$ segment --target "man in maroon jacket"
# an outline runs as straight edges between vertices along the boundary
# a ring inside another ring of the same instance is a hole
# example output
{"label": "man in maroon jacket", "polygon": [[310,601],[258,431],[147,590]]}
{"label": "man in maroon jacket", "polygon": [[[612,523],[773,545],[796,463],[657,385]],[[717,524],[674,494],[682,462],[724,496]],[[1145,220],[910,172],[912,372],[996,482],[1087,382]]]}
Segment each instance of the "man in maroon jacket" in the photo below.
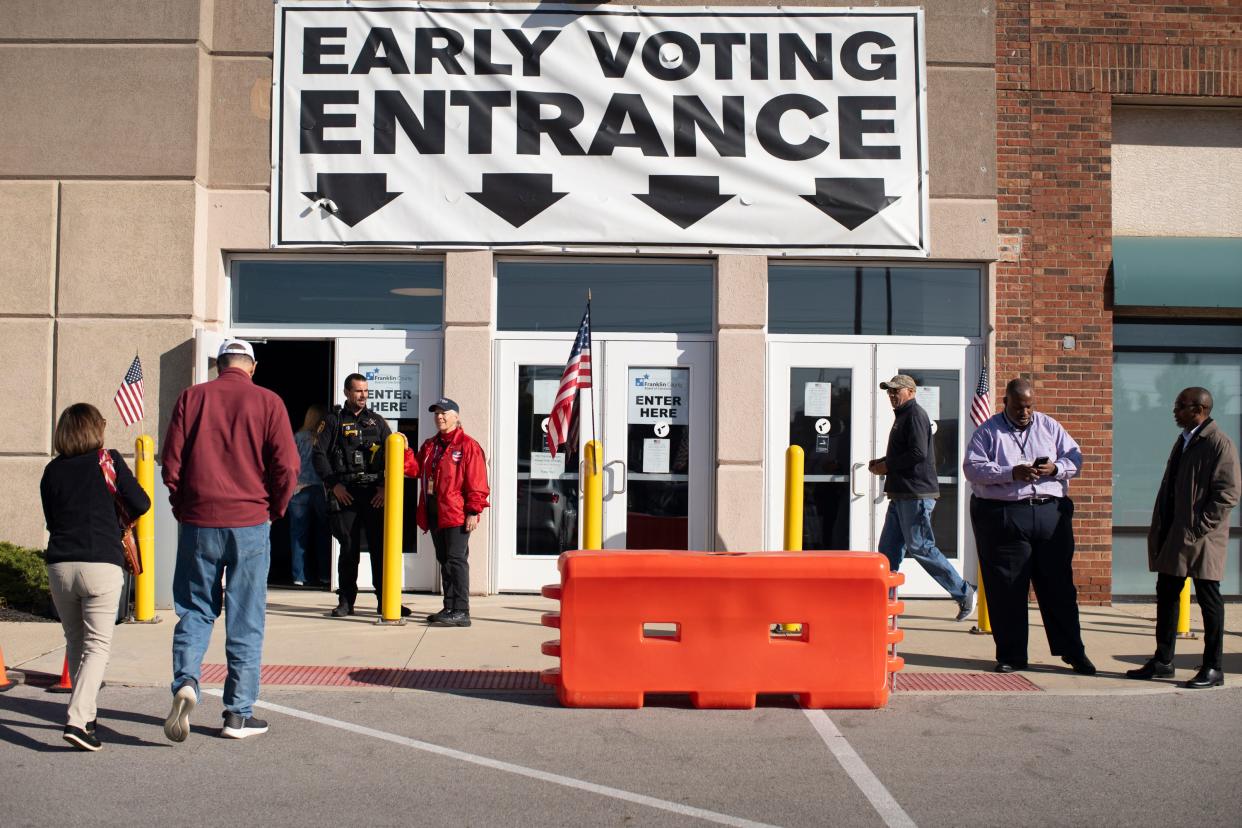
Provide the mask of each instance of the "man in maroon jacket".
{"label": "man in maroon jacket", "polygon": [[300,463],[285,407],[277,395],[252,383],[256,362],[251,344],[237,339],[224,342],[218,354],[218,376],[214,381],[189,387],[178,397],[163,444],[162,473],[175,517],[180,525],[173,589],[174,607],[179,618],[172,644],[174,701],[163,730],[174,743],[184,741],[189,732],[189,715],[198,700],[199,674],[215,620],[226,603],[226,652],[228,675],[224,688],[224,725],[220,735],[238,739],[267,732],[267,723],[252,716],[258,693],[270,551],[270,522],[282,516],[295,489]]}

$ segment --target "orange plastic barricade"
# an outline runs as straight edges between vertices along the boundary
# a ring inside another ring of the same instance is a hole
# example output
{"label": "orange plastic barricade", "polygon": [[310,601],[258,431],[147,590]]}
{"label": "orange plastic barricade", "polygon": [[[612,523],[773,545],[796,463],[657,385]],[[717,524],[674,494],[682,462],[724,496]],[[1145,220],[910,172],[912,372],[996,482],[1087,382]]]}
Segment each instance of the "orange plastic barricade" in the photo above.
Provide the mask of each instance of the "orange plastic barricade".
{"label": "orange plastic barricade", "polygon": [[[544,596],[561,600],[561,612],[544,614],[543,624],[561,629],[561,639],[543,644],[544,654],[560,658],[560,667],[543,671],[543,681],[556,686],[560,703],[572,707],[642,708],[645,693],[688,693],[695,708],[754,708],[757,694],[796,694],[804,708],[879,708],[887,702],[893,674],[904,666],[894,649],[903,636],[895,620],[905,607],[893,597],[904,576],[890,572],[886,557],[871,552],[795,552],[715,553],[675,551],[582,550],[564,553],[559,560],[562,584],[543,587]],[[773,626],[785,623],[801,623],[800,633],[786,636]]]}

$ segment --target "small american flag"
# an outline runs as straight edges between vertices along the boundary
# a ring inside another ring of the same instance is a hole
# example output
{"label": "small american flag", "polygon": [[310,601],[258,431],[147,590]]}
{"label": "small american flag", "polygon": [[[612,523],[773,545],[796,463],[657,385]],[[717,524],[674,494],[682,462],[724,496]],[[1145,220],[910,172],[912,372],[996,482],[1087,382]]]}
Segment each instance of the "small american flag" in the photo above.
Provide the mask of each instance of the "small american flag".
{"label": "small american flag", "polygon": [[985,361],[982,366],[977,388],[971,406],[971,418],[977,428],[992,416],[993,406],[990,396],[988,369]]}
{"label": "small american flag", "polygon": [[125,425],[130,426],[142,419],[144,413],[143,390],[143,376],[140,358],[136,355],[125,375],[123,380],[114,398],[114,402],[120,414]]}
{"label": "small american flag", "polygon": [[[568,442],[576,411],[579,389],[591,388],[591,353],[590,304],[589,299],[565,368],[549,420],[546,440],[550,453],[555,456],[558,446]],[[573,446],[571,452],[576,450],[578,446]]]}

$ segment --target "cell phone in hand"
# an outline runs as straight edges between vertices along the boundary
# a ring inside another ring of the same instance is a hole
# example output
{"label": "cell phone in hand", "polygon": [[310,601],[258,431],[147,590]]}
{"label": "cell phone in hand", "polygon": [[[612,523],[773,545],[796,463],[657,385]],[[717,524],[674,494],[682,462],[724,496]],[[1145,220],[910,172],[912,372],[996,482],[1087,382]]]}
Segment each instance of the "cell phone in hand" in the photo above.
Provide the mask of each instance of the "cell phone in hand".
{"label": "cell phone in hand", "polygon": [[1049,459],[1047,456],[1042,456],[1037,458],[1036,458],[1033,464],[1034,467],[1039,467],[1044,465],[1048,463]]}

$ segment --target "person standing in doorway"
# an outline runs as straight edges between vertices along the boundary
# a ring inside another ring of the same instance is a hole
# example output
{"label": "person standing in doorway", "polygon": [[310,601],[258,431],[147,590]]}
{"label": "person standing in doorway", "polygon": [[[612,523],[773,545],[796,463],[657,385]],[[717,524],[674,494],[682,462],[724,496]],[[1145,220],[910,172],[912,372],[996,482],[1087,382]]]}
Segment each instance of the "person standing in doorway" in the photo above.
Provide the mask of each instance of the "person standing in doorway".
{"label": "person standing in doorway", "polygon": [[306,554],[308,550],[314,555],[314,569],[320,584],[328,584],[329,543],[326,497],[322,481],[314,467],[312,454],[319,427],[327,415],[327,407],[319,402],[308,407],[302,427],[294,435],[300,462],[300,470],[294,495],[288,507],[291,557],[291,574],[294,585],[301,586],[306,583]]}
{"label": "person standing in doorway", "polygon": [[224,737],[239,739],[267,732],[268,723],[253,716],[253,705],[258,696],[270,554],[270,523],[283,515],[295,488],[299,468],[297,453],[283,402],[275,393],[252,383],[256,364],[251,344],[237,339],[225,341],[217,355],[218,378],[186,389],[177,399],[163,443],[162,472],[174,516],[180,524],[173,588],[174,607],[179,620],[173,635],[173,706],[164,724],[165,735],[175,743],[187,739],[190,714],[197,702],[201,666],[216,618],[226,606],[226,657],[229,672],[224,687]]}
{"label": "person standing in doorway", "polygon": [[[103,448],[106,421],[93,405],[80,402],[67,407],[58,420],[52,441],[56,457],[45,467],[40,485],[41,500],[49,535],[46,554],[49,589],[63,628],[66,644],[66,660],[72,685],[63,739],[78,749],[97,752],[102,746],[96,732],[97,696],[107,665],[124,581],[123,568],[124,559],[117,501],[132,519],[145,514],[152,504],[118,451]],[[109,488],[108,475],[114,479],[115,496]]]}
{"label": "person standing in doorway", "polygon": [[1236,447],[1211,417],[1214,401],[1208,389],[1192,386],[1181,391],[1173,406],[1174,421],[1182,430],[1171,450],[1156,499],[1148,539],[1149,569],[1157,574],[1156,652],[1142,667],[1127,671],[1129,678],[1172,677],[1179,598],[1187,577],[1192,577],[1204,622],[1204,653],[1199,672],[1184,685],[1191,690],[1224,685],[1223,665],[1224,605],[1219,588],[1228,557],[1229,513],[1240,499],[1239,462]]}
{"label": "person standing in doorway", "polygon": [[1033,584],[1052,656],[1060,656],[1077,674],[1094,675],[1097,670],[1086,655],[1081,636],[1076,589],[1073,580],[1072,561],[1074,552],[1073,503],[1068,496],[1069,481],[1081,471],[1082,459],[1080,448],[1056,419],[1035,411],[1035,391],[1029,380],[1018,378],[1007,383],[1003,409],[975,429],[962,468],[973,489],[970,509],[992,625],[997,659],[996,672],[1009,673],[1027,668],[1028,626],[1028,589]]}
{"label": "person standing in doorway", "polygon": [[428,616],[429,624],[440,626],[470,627],[468,546],[470,534],[478,527],[483,510],[488,506],[489,491],[484,453],[478,442],[466,434],[460,424],[460,410],[456,401],[442,397],[428,408],[434,414],[437,434],[424,442],[417,453],[417,463],[407,462],[406,471],[418,474],[422,492],[417,511],[417,522],[420,529],[430,531],[441,573],[445,608]]}
{"label": "person standing in doorway", "polygon": [[[315,468],[328,490],[328,507],[333,534],[341,545],[338,566],[338,606],[330,612],[334,618],[354,615],[357,593],[357,578],[362,544],[365,537],[371,564],[371,575],[378,606],[383,593],[383,565],[384,445],[391,432],[386,420],[366,406],[369,395],[368,382],[362,374],[352,373],[346,377],[344,384],[345,401],[342,407],[328,414],[320,426],[312,454]],[[409,616],[410,610],[402,605],[401,616]]]}
{"label": "person standing in doorway", "polygon": [[889,504],[879,543],[879,551],[887,557],[892,571],[897,572],[905,555],[913,557],[958,604],[957,622],[967,619],[975,607],[976,591],[956,570],[936,545],[931,520],[939,493],[932,429],[928,415],[916,400],[916,381],[908,375],[900,374],[878,385],[886,393],[894,411],[894,423],[890,431],[885,456],[870,461],[868,468],[873,474],[886,476],[884,488]]}

